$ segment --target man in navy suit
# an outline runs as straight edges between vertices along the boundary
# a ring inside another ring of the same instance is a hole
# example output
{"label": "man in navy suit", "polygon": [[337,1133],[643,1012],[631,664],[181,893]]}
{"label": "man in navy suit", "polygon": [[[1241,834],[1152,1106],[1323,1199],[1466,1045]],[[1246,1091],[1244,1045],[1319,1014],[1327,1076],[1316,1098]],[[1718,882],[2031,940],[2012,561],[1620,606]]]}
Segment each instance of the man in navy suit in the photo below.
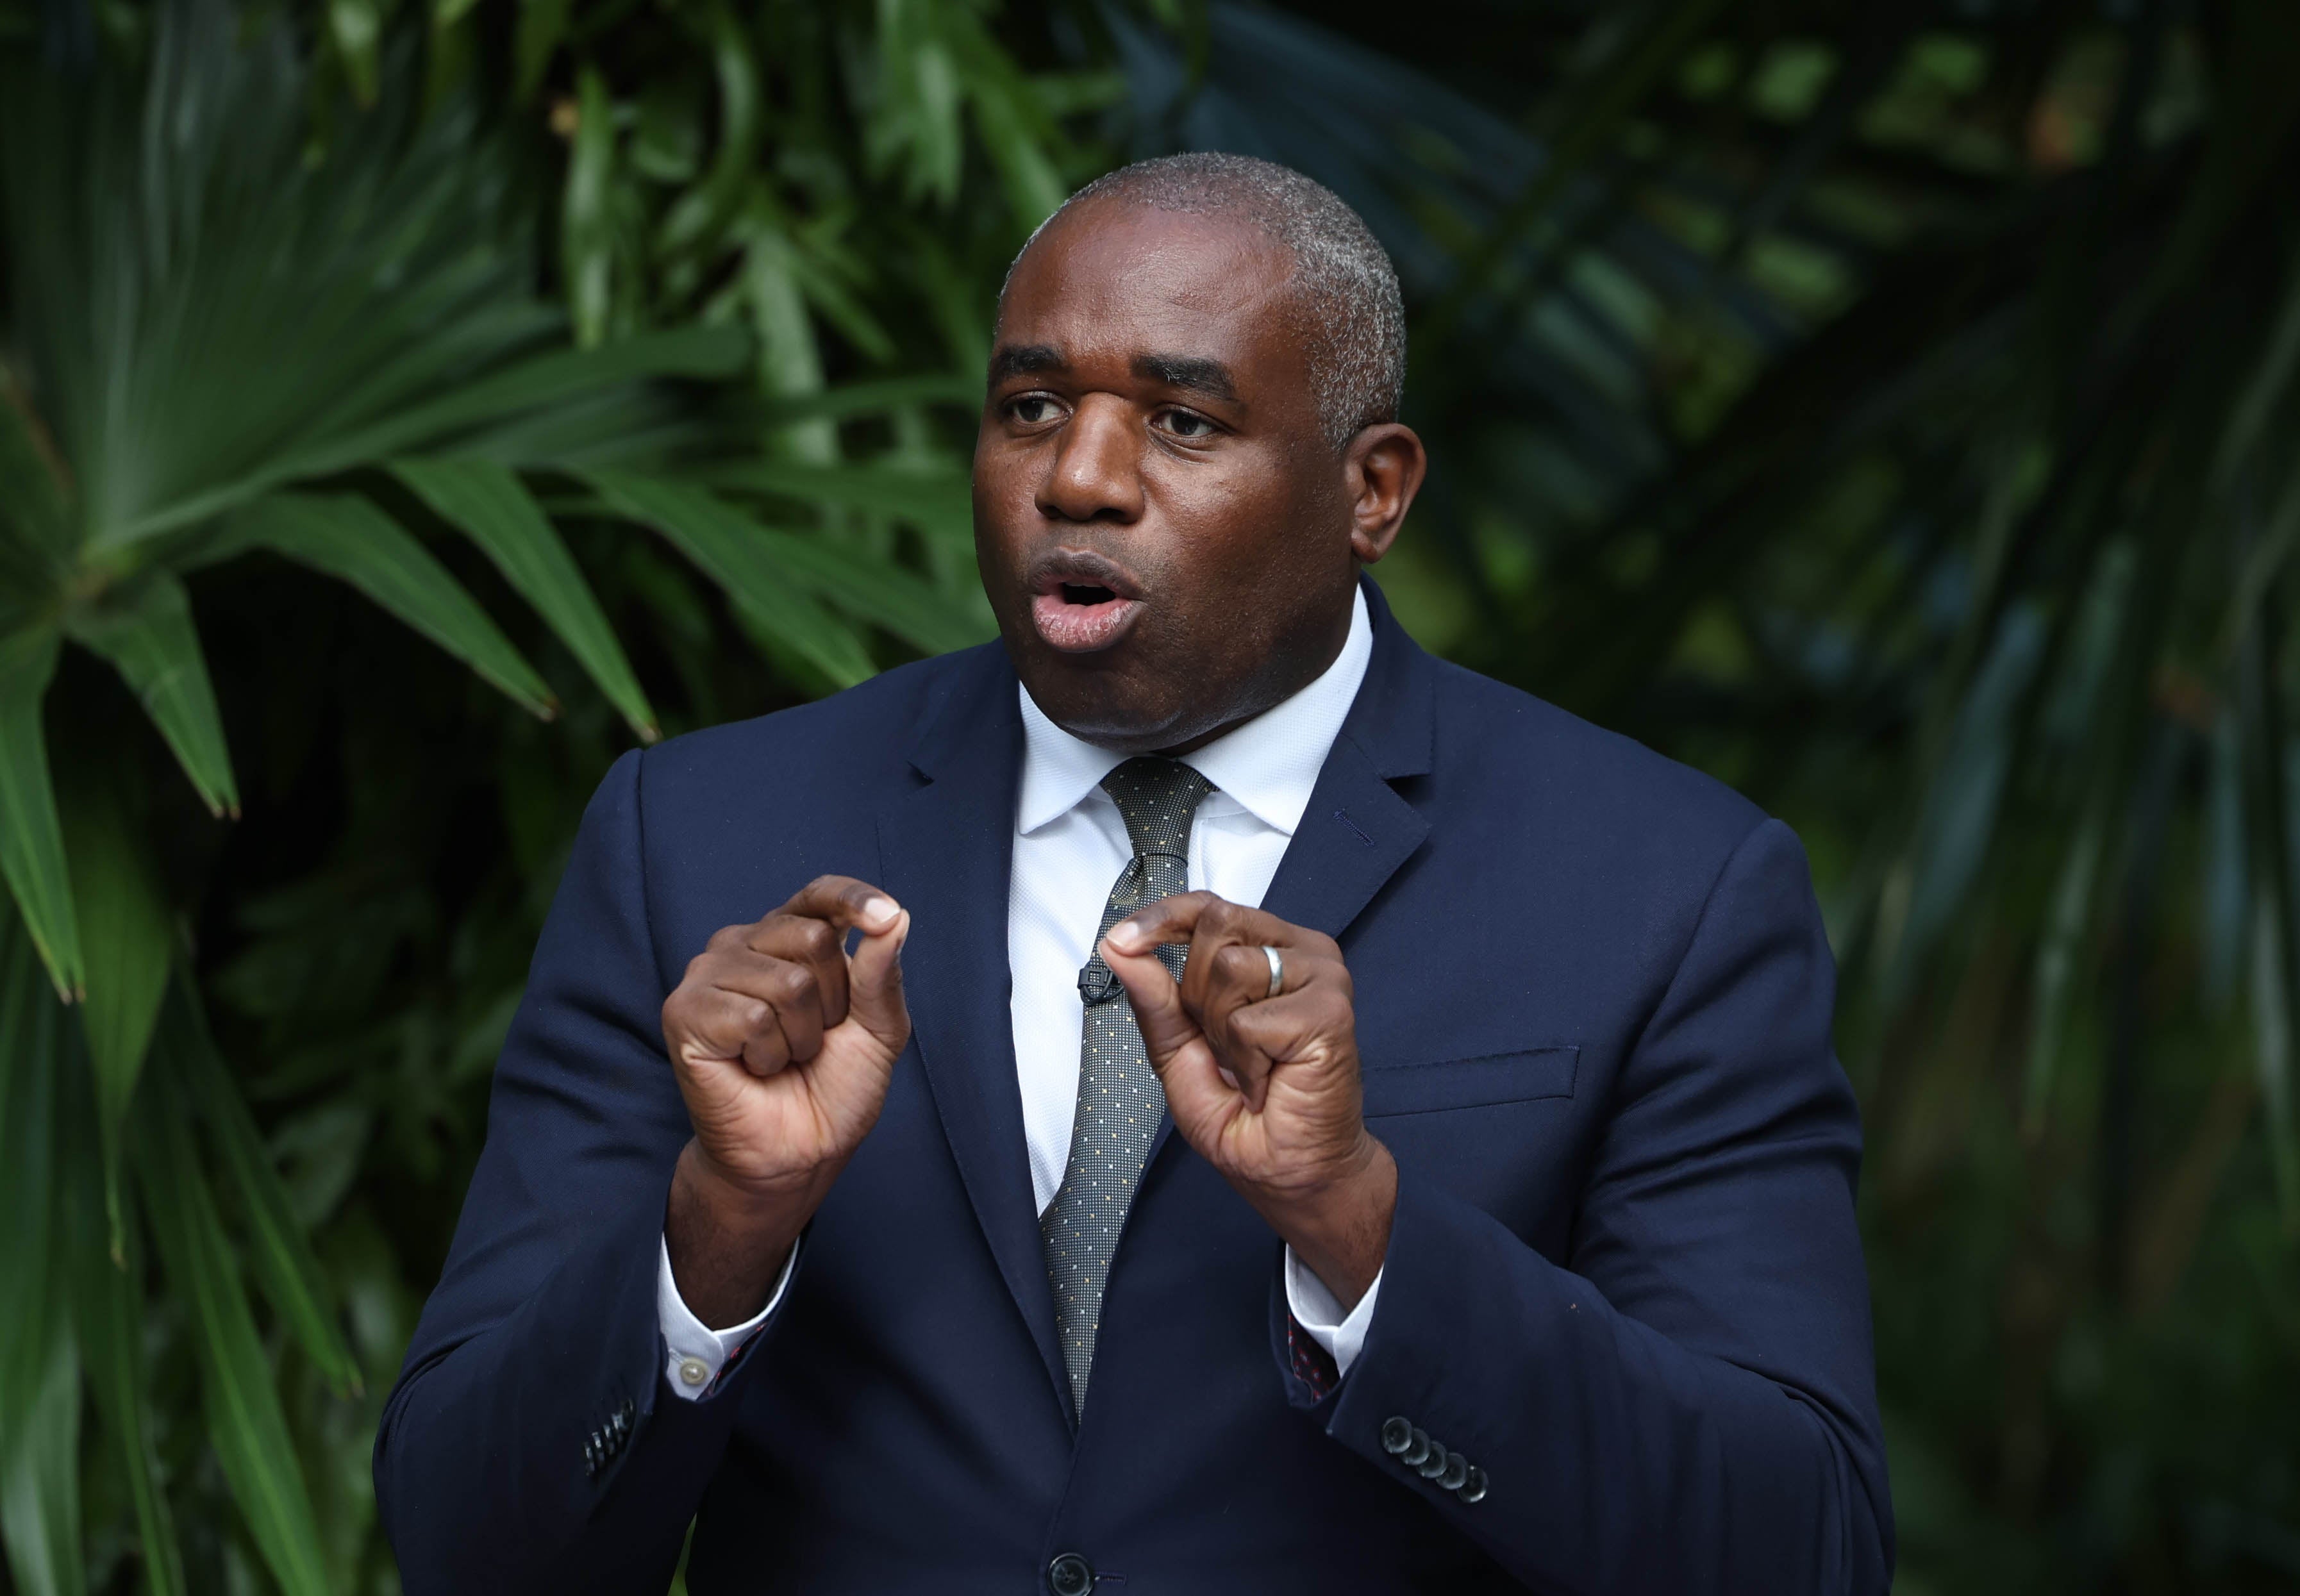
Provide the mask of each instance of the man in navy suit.
{"label": "man in navy suit", "polygon": [[1003,643],[905,668],[823,702],[625,755],[592,800],[496,1073],[486,1152],[377,1442],[378,1499],[411,1593],[662,1590],[691,1525],[690,1589],[1150,1595],[1170,1592],[1881,1592],[1892,1537],[1854,1202],[1857,1112],[1830,1045],[1834,970],[1799,847],[1788,830],[1711,780],[1416,649],[1360,574],[1390,547],[1423,475],[1422,445],[1396,419],[1405,348],[1396,275],[1354,212],[1297,173],[1239,157],[1194,155],[1132,166],[1080,192],[1020,256],[1003,296],[974,466],[978,555]]}

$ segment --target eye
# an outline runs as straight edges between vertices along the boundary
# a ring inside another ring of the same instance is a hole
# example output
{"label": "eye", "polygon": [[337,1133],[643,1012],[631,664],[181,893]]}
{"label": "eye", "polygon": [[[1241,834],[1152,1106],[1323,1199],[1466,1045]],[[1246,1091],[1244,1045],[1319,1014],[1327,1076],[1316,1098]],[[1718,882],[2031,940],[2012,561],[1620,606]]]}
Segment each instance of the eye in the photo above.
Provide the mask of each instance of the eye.
{"label": "eye", "polygon": [[1016,421],[1026,426],[1041,425],[1059,419],[1059,405],[1052,397],[1040,394],[1029,394],[1011,401],[1007,407],[1009,415]]}
{"label": "eye", "polygon": [[1162,428],[1179,438],[1195,440],[1211,437],[1218,431],[1215,424],[1202,415],[1181,409],[1171,409],[1160,412],[1158,420]]}

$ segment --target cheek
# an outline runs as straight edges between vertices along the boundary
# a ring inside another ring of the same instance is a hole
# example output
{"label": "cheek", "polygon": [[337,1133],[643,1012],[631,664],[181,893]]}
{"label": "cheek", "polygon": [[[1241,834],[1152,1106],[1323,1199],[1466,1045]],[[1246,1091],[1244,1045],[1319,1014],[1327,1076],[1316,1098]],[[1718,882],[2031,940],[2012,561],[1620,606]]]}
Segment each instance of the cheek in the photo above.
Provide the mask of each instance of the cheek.
{"label": "cheek", "polygon": [[1009,449],[988,447],[979,449],[973,465],[971,492],[972,518],[979,556],[987,561],[995,557],[1002,565],[1012,563],[1034,512],[1034,497],[1028,472]]}

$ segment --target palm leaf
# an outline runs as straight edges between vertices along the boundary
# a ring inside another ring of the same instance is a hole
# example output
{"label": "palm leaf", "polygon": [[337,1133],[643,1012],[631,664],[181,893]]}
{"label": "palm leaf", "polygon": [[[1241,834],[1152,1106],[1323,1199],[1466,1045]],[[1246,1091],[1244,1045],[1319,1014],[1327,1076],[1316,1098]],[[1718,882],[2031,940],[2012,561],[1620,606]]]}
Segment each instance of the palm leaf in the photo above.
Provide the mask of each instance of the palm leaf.
{"label": "palm leaf", "polygon": [[82,1552],[79,1482],[81,1397],[78,1350],[67,1318],[60,1313],[49,1317],[38,1376],[13,1423],[11,1442],[0,1455],[0,1529],[4,1529],[7,1557],[18,1589],[30,1596],[77,1596],[87,1588]]}
{"label": "palm leaf", "polygon": [[58,1203],[61,1169],[69,1168],[61,1143],[58,1096],[63,1086],[64,1015],[40,985],[37,957],[13,917],[0,912],[0,1282],[7,1282],[9,1306],[0,1316],[0,1529],[17,1589],[74,1596],[84,1587],[78,1490],[79,1377],[68,1295],[59,1288],[64,1267]]}
{"label": "palm leaf", "polygon": [[65,499],[60,465],[12,374],[0,363],[0,549],[21,579],[37,586],[48,586],[65,569],[76,538]]}
{"label": "palm leaf", "polygon": [[585,478],[613,512],[653,528],[726,592],[741,614],[771,644],[810,662],[838,686],[850,685],[871,675],[874,668],[854,633],[813,602],[801,576],[786,564],[767,530],[701,486],[622,473],[590,472]]}
{"label": "palm leaf", "polygon": [[[711,552],[714,578],[722,569],[746,582],[767,581],[770,570],[930,653],[969,646],[986,638],[955,605],[910,573],[861,555],[826,535],[797,534],[764,526],[700,486],[618,473],[591,473],[588,478],[611,507]],[[871,510],[914,520],[951,515],[950,478],[896,471],[776,461],[721,469],[712,478],[720,484],[831,505]]]}
{"label": "palm leaf", "polygon": [[54,633],[27,631],[0,638],[0,864],[29,932],[60,995],[71,1002],[85,991],[85,968],[41,721],[42,702],[55,663],[58,644]]}
{"label": "palm leaf", "polygon": [[416,540],[369,501],[354,496],[279,494],[260,502],[236,517],[226,538],[210,545],[208,558],[220,558],[249,547],[264,547],[346,582],[455,657],[538,717],[549,719],[557,708],[547,686],[462,586]]}
{"label": "palm leaf", "polygon": [[113,663],[154,721],[212,813],[238,817],[239,802],[219,711],[182,584],[166,571],[155,571],[128,585],[125,593],[67,611],[66,628],[73,639]]}
{"label": "palm leaf", "polygon": [[143,1554],[143,1579],[153,1596],[180,1596],[187,1587],[172,1515],[154,1467],[153,1410],[143,1343],[146,1318],[142,1288],[143,1261],[132,1228],[122,1243],[123,1262],[116,1266],[108,1259],[103,1233],[106,1223],[83,1186],[85,1216],[73,1262],[77,1327],[95,1406],[112,1435],[122,1461]]}
{"label": "palm leaf", "polygon": [[168,1278],[189,1317],[209,1433],[228,1481],[267,1567],[287,1596],[327,1596],[328,1585],[318,1527],[270,1366],[242,1288],[238,1268],[194,1146],[188,1105],[176,1090],[146,1093],[138,1119],[138,1174],[146,1216]]}
{"label": "palm leaf", "polygon": [[512,471],[488,461],[399,461],[394,472],[435,511],[479,545],[511,585],[537,609],[626,720],[645,741],[659,736],[654,718],[603,611],[564,544]]}
{"label": "palm leaf", "polygon": [[73,792],[65,827],[76,910],[87,949],[87,999],[81,1010],[93,1076],[110,1254],[116,1262],[123,1257],[122,1219],[118,1194],[124,1119],[144,1067],[174,952],[175,937],[169,910],[142,837],[133,829],[112,783],[89,782]]}
{"label": "palm leaf", "polygon": [[325,1376],[343,1392],[356,1392],[362,1385],[361,1371],[341,1335],[333,1293],[237,1085],[215,1052],[188,985],[179,978],[168,1014],[167,1044],[172,1067],[198,1107],[235,1191],[257,1278],[276,1312]]}

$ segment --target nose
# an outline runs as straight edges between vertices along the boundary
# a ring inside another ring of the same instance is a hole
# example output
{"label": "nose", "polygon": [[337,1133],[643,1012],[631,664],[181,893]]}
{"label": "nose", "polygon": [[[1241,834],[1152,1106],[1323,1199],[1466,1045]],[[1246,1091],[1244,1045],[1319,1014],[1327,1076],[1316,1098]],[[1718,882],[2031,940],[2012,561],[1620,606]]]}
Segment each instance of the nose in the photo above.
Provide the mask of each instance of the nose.
{"label": "nose", "polygon": [[1139,469],[1141,443],[1129,404],[1112,395],[1088,395],[1059,433],[1051,462],[1036,496],[1038,509],[1049,520],[1084,523],[1098,521],[1129,524],[1140,518],[1144,508]]}

